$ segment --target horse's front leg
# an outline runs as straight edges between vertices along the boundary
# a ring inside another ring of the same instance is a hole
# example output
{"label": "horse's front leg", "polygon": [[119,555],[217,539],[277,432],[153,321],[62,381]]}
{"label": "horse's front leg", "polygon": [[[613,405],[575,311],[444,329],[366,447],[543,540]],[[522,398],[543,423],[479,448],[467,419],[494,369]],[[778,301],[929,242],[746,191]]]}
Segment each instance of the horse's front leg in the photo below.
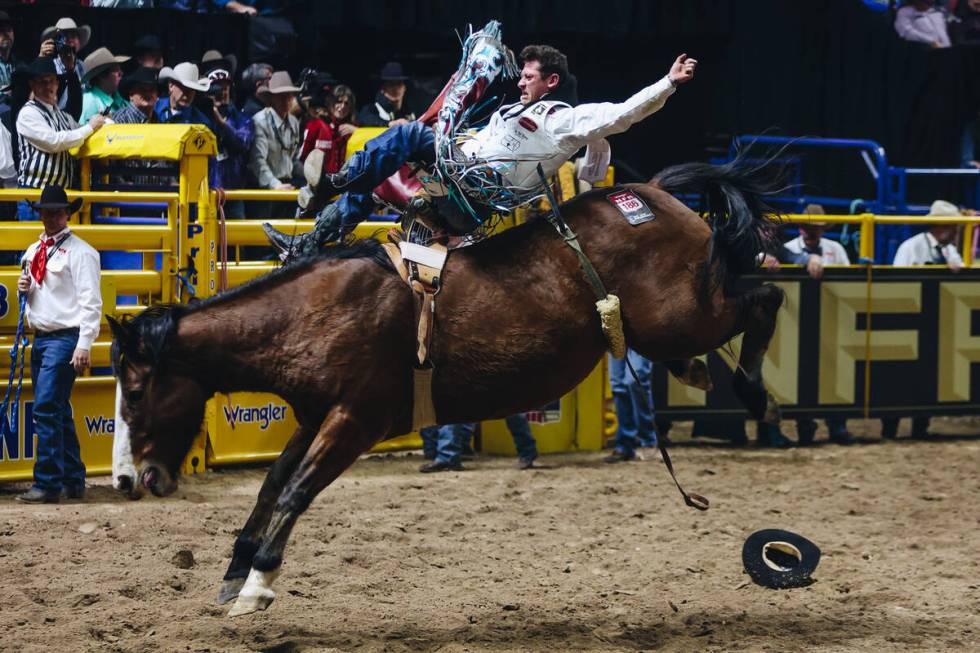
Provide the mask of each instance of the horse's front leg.
{"label": "horse's front leg", "polygon": [[319,492],[332,482],[364,452],[368,450],[377,438],[370,437],[359,421],[345,408],[337,407],[331,410],[309,448],[277,500],[268,524],[262,534],[261,543],[253,559],[251,570],[228,616],[236,616],[266,609],[276,597],[271,586],[279,574],[283,553],[288,537],[298,518],[306,509]]}
{"label": "horse's front leg", "polygon": [[251,568],[254,556],[258,550],[262,533],[268,524],[276,501],[285,485],[306,453],[315,430],[311,428],[300,425],[288,441],[283,451],[270,468],[261,488],[253,511],[235,541],[232,557],[221,586],[217,600],[218,604],[224,604],[238,597]]}

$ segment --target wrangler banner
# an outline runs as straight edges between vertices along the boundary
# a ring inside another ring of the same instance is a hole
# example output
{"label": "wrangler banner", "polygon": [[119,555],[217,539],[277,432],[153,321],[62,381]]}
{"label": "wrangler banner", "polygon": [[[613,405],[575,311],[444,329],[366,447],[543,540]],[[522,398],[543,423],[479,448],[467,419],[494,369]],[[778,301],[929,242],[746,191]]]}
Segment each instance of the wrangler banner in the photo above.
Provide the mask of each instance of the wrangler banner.
{"label": "wrangler banner", "polygon": [[[845,417],[980,414],[980,359],[980,270],[965,269],[956,274],[943,266],[897,268],[873,267],[827,268],[822,280],[814,280],[798,268],[744,278],[742,287],[773,282],[787,294],[763,368],[765,384],[781,405],[784,417],[839,415]],[[655,365],[653,391],[659,416],[685,420],[703,415],[747,415],[730,388],[733,363],[729,354],[719,350],[706,357],[715,387],[708,393],[681,385],[661,366]],[[731,345],[737,357],[740,339],[736,338]]]}

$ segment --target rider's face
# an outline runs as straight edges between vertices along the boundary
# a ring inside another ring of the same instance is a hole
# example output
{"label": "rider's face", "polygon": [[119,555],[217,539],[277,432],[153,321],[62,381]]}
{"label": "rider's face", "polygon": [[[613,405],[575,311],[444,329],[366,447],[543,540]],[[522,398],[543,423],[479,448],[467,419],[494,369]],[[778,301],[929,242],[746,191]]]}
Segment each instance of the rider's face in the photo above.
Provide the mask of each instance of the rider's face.
{"label": "rider's face", "polygon": [[543,78],[540,68],[540,63],[534,60],[525,62],[518,85],[521,92],[520,102],[525,105],[538,100],[546,94],[552,91],[559,85],[560,76],[554,73]]}

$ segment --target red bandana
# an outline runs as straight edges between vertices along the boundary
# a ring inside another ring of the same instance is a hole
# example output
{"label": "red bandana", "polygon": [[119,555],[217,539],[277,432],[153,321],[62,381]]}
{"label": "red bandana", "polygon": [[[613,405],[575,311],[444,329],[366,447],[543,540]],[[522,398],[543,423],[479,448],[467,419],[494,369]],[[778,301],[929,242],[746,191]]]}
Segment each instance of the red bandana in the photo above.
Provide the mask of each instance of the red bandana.
{"label": "red bandana", "polygon": [[40,240],[41,244],[31,262],[30,269],[31,273],[38,285],[42,284],[46,270],[46,266],[48,257],[48,248],[55,244],[55,239],[50,237],[46,239],[42,237]]}

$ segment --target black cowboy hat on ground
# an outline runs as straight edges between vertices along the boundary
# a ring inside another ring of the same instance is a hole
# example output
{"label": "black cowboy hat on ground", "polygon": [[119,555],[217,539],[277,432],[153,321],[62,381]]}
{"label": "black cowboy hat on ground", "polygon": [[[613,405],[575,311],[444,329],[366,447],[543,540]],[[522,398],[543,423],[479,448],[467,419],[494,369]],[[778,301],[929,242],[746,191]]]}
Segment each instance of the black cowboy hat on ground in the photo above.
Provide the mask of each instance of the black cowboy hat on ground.
{"label": "black cowboy hat on ground", "polygon": [[156,86],[158,82],[159,69],[141,66],[122,79],[119,86],[119,92],[125,98],[129,96],[130,91],[134,85],[140,84],[144,84]]}
{"label": "black cowboy hat on ground", "polygon": [[411,78],[405,74],[401,63],[397,62],[386,62],[382,68],[379,76],[382,81],[405,81]]}
{"label": "black cowboy hat on ground", "polygon": [[31,205],[34,210],[49,209],[59,209],[63,208],[68,209],[69,214],[73,214],[79,210],[82,203],[82,199],[78,198],[69,203],[65,190],[61,187],[56,185],[48,185],[42,191],[39,202],[32,202]]}
{"label": "black cowboy hat on ground", "polygon": [[744,567],[754,583],[768,588],[777,589],[804,587],[813,582],[810,577],[820,560],[820,549],[804,537],[788,531],[777,529],[764,529],[756,532],[749,536],[743,546],[742,555]]}

